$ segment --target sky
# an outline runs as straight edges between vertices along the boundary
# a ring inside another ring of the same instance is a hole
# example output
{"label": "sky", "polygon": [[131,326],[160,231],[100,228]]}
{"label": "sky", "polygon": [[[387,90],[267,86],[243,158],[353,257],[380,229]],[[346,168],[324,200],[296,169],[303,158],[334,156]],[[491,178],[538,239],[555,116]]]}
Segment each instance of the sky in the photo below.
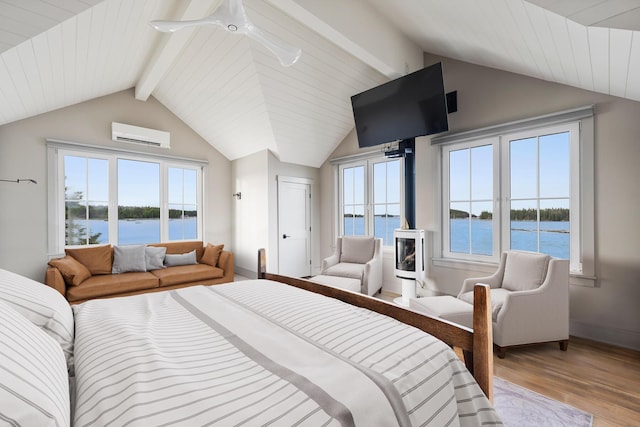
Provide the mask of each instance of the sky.
{"label": "sky", "polygon": [[[160,207],[161,164],[134,160],[118,159],[116,166],[117,170],[118,202],[119,206],[143,206]],[[67,188],[67,193],[81,192],[84,200],[88,199],[92,204],[105,204],[109,201],[108,193],[109,179],[108,174],[109,160],[100,158],[89,158],[73,156],[65,156],[65,184]],[[168,167],[167,172],[168,198],[167,202],[171,205],[179,205],[186,204],[195,206],[197,202],[197,173],[195,169],[172,168]]]}
{"label": "sky", "polygon": [[[534,200],[538,197],[546,199],[541,207],[569,207],[570,185],[569,162],[570,158],[569,145],[569,132],[543,136],[510,141],[509,146],[509,169],[511,190],[509,196],[512,201],[512,208],[536,207]],[[482,145],[468,149],[450,151],[450,192],[451,208],[468,211],[470,200],[473,214],[478,215],[484,210],[493,211],[493,145]]]}

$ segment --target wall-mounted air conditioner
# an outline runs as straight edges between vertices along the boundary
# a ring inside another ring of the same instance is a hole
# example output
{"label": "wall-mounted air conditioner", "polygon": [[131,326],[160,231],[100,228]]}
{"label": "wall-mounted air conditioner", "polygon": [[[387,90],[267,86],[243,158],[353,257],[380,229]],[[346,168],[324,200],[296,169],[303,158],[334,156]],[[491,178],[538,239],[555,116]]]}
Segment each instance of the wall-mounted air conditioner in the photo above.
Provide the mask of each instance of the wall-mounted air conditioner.
{"label": "wall-mounted air conditioner", "polygon": [[133,143],[153,146],[170,149],[170,133],[154,129],[146,128],[130,125],[114,122],[112,122],[112,139],[116,141]]}

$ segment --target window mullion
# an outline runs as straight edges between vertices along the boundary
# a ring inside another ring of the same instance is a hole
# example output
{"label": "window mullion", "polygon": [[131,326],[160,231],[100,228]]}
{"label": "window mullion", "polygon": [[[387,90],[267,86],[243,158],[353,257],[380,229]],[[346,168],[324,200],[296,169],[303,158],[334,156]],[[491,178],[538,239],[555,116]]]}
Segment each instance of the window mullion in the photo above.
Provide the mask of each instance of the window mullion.
{"label": "window mullion", "polygon": [[169,241],[169,231],[168,229],[169,225],[168,221],[169,213],[169,207],[167,198],[168,190],[168,165],[163,162],[160,168],[160,192],[159,196],[160,216],[160,238],[162,242]]}
{"label": "window mullion", "polygon": [[118,179],[117,156],[110,156],[108,159],[108,191],[109,197],[108,210],[109,236],[108,241],[113,245],[117,244],[118,240],[118,223],[119,219],[118,208]]}
{"label": "window mullion", "polygon": [[365,216],[365,225],[366,235],[370,236],[374,236],[374,231],[373,208],[372,204],[373,198],[373,163],[371,160],[367,160],[366,164],[364,186],[364,194]]}

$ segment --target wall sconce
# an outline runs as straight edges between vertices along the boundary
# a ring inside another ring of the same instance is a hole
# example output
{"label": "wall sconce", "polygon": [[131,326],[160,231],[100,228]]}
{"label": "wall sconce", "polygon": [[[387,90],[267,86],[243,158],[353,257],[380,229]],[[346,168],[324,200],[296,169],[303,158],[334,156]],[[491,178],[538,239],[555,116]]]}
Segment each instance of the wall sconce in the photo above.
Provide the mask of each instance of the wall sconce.
{"label": "wall sconce", "polygon": [[4,179],[0,179],[0,181],[5,182],[15,183],[19,183],[23,182],[37,184],[37,181],[33,179],[18,179],[12,180]]}
{"label": "wall sconce", "polygon": [[232,197],[234,197],[238,200],[241,200],[242,196],[241,192],[237,192],[232,194]]}

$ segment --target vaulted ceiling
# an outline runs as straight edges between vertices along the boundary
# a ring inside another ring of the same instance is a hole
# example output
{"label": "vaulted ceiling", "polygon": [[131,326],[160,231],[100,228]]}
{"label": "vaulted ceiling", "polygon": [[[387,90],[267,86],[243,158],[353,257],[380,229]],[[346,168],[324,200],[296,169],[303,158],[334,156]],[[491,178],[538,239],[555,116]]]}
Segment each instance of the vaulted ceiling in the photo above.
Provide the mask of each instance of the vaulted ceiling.
{"label": "vaulted ceiling", "polygon": [[244,0],[249,18],[258,28],[302,49],[301,61],[290,67],[282,67],[271,53],[255,41],[211,26],[165,34],[153,30],[147,23],[154,19],[197,19],[213,12],[221,0],[67,0],[63,2],[38,0],[0,0],[0,125],[133,87],[139,100],[155,97],[231,161],[267,148],[276,154],[282,161],[319,167],[353,127],[350,96],[417,68],[416,58],[422,51],[581,88],[640,101],[640,3],[626,0],[408,0],[390,2],[386,0],[323,0]]}

